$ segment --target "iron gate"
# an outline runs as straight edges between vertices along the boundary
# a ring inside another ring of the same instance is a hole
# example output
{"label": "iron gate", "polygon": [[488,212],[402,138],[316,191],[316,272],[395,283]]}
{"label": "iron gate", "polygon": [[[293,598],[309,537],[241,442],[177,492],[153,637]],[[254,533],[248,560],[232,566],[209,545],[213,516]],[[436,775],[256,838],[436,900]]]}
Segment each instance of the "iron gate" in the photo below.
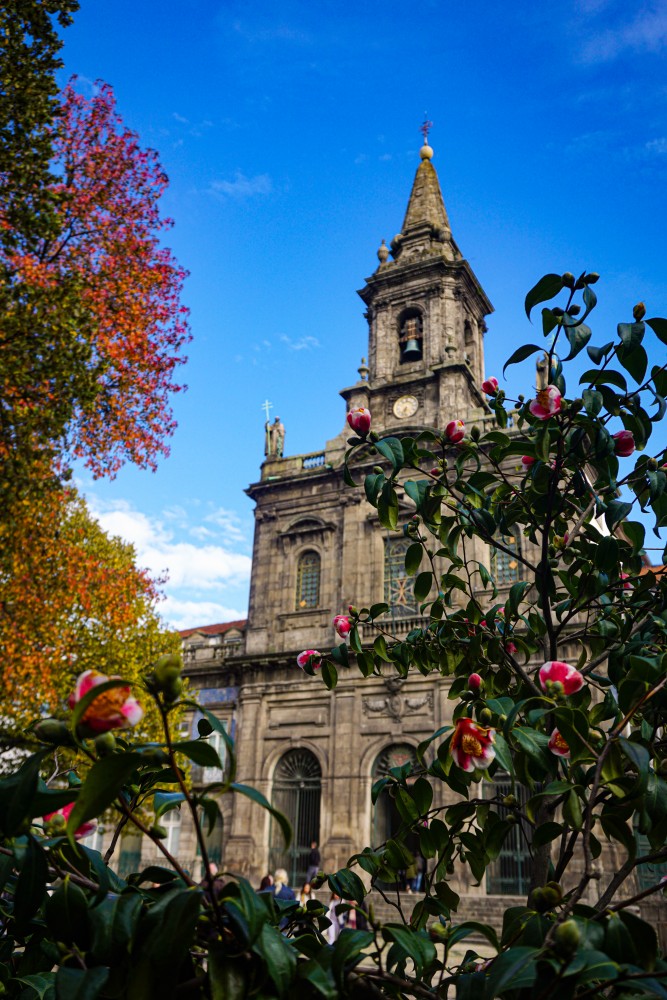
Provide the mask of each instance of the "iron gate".
{"label": "iron gate", "polygon": [[274,777],[272,796],[272,805],[288,817],[293,829],[293,839],[289,849],[285,850],[281,831],[277,824],[272,820],[270,835],[269,870],[273,873],[277,868],[284,867],[288,873],[290,885],[298,888],[304,883],[308,865],[308,858],[313,840],[319,843],[321,787],[321,768],[316,758],[309,750],[293,749],[284,754],[277,765]]}
{"label": "iron gate", "polygon": [[[491,895],[515,895],[522,896],[527,894],[530,881],[530,868],[529,827],[520,819],[509,831],[504,841],[497,859],[488,866],[486,875],[487,893]],[[502,773],[496,775],[492,782],[484,782],[485,798],[502,797],[514,794],[523,809],[528,796],[525,787],[517,783],[513,787],[509,775]],[[511,810],[501,805],[493,805],[502,819],[506,817]]]}

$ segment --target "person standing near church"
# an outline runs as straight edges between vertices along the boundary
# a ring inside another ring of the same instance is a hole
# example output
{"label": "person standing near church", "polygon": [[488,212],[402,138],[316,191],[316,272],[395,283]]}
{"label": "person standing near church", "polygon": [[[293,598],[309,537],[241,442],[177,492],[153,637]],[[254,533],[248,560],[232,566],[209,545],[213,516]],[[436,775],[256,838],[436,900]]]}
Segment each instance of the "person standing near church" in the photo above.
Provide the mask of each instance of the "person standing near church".
{"label": "person standing near church", "polygon": [[313,840],[311,843],[311,849],[308,855],[307,864],[306,882],[310,883],[315,877],[321,866],[321,856],[318,847],[317,841]]}

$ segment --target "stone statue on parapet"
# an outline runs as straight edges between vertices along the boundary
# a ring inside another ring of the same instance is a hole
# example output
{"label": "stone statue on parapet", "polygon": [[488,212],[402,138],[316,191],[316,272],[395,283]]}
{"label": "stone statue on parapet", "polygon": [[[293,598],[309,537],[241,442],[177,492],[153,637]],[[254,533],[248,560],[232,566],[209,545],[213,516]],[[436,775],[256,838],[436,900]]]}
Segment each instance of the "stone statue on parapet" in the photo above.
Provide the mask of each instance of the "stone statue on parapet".
{"label": "stone statue on parapet", "polygon": [[278,415],[272,424],[267,420],[265,424],[265,448],[264,453],[267,458],[282,458],[284,453],[285,428]]}

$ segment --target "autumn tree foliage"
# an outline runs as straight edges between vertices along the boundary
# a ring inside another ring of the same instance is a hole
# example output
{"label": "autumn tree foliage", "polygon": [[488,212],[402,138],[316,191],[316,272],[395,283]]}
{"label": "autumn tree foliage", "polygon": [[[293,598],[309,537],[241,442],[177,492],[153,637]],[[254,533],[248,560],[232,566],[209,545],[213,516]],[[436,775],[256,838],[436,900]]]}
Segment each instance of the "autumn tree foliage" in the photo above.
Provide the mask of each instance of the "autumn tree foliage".
{"label": "autumn tree foliage", "polygon": [[141,149],[137,136],[122,125],[110,86],[100,83],[90,99],[77,92],[73,81],[64,89],[57,115],[46,128],[52,152],[47,225],[31,225],[11,211],[0,216],[0,267],[4,281],[0,313],[3,359],[0,373],[3,401],[2,456],[14,481],[27,447],[32,453],[46,449],[61,457],[83,459],[95,476],[114,475],[125,461],[154,468],[157,456],[169,453],[165,441],[175,427],[168,397],[181,388],[174,379],[175,368],[184,360],[180,352],[188,337],[187,312],[180,299],[185,273],[177,264],[170,250],[160,245],[160,236],[171,222],[160,217],[158,203],[167,183],[155,151]]}
{"label": "autumn tree foliage", "polygon": [[0,579],[0,668],[4,707],[0,730],[4,743],[23,742],[22,729],[39,714],[59,714],[78,674],[90,668],[114,675],[120,670],[129,681],[136,680],[147,662],[162,652],[179,648],[178,635],[164,632],[157,610],[159,598],[157,586],[145,570],[136,568],[134,547],[106,534],[73,489],[47,491],[35,505],[24,504],[21,517],[15,520],[15,537],[6,572]]}

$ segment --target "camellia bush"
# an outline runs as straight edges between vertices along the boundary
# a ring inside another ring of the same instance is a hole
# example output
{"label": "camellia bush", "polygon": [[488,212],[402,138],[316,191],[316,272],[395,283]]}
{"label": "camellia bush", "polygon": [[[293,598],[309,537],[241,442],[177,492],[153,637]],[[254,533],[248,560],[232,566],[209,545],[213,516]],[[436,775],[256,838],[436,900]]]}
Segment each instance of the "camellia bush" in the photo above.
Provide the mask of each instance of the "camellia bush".
{"label": "camellia bush", "polygon": [[[667,405],[667,365],[649,365],[646,343],[667,344],[667,319],[646,319],[642,304],[609,342],[593,347],[587,319],[595,305],[596,274],[544,276],[526,297],[526,311],[556,299],[541,311],[546,347],[531,343],[513,353],[509,365],[543,352],[544,385],[510,401],[493,377],[482,385],[490,412],[470,429],[454,414],[443,431],[377,440],[368,410],[353,410],[345,476],[354,487],[359,476],[383,527],[409,536],[406,563],[425,623],[402,638],[393,637],[387,605],[350,609],[333,620],[342,642],[329,653],[305,649],[297,665],[334,688],[341,668],[371,675],[439,674],[453,703],[452,721],[419,745],[417,763],[395,768],[374,785],[373,796],[391,795],[402,823],[393,839],[366,848],[318,882],[344,899],[339,910],[363,917],[329,945],[325,905],[282,901],[208,865],[206,825],[216,823],[223,794],[244,794],[271,811],[289,839],[289,825],[257,791],[236,782],[233,746],[218,719],[202,707],[197,740],[175,734],[172,713],[196,705],[183,697],[179,659],[171,654],[154,663],[133,695],[125,681],[87,671],[71,697],[69,720],[42,720],[33,728],[45,747],[0,784],[1,982],[6,996],[26,998],[313,997],[454,997],[460,1000],[667,997],[667,969],[652,920],[641,913],[663,896],[662,877],[636,879],[667,861],[667,694],[667,576],[644,559],[647,529],[658,538],[667,521],[666,443],[655,444]],[[457,884],[479,884],[517,826],[525,838],[532,886],[524,902],[506,909],[501,928],[457,917]],[[175,807],[191,812],[206,874],[199,886],[165,847],[162,817]],[[122,879],[114,872],[114,847],[126,825],[154,840],[165,861]],[[229,750],[224,781],[195,790],[188,786],[185,764],[222,765],[207,736],[219,731]],[[390,887],[413,864],[415,844],[428,866],[411,914]],[[109,809],[118,820],[105,857],[76,841]],[[164,732],[160,743],[133,742],[130,731],[150,698],[160,715]],[[518,581],[501,591],[493,572],[501,554],[518,562]],[[379,921],[368,895],[374,889],[397,908],[390,922]],[[566,384],[566,366],[579,357],[575,374]],[[496,775],[511,792],[492,792]]]}

